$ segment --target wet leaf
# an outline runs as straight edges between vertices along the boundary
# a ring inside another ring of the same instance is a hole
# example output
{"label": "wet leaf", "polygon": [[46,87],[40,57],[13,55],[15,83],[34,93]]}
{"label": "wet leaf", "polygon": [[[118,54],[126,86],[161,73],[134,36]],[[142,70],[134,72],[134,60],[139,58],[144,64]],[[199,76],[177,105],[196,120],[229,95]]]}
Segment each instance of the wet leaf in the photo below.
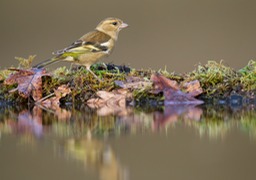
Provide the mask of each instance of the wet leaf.
{"label": "wet leaf", "polygon": [[192,94],[185,93],[179,90],[175,90],[171,88],[170,88],[163,90],[165,98],[164,104],[165,102],[165,105],[176,104],[202,104],[203,102],[204,101],[198,100],[191,95]]}
{"label": "wet leaf", "polygon": [[36,101],[42,98],[42,81],[41,77],[44,76],[49,76],[49,74],[47,74],[45,69],[35,69],[35,68],[27,70],[20,69],[16,69],[14,68],[9,70],[16,71],[16,73],[10,75],[4,82],[7,85],[18,84],[18,87],[10,91],[11,92],[18,90],[19,93],[22,97],[27,98],[30,96],[32,96],[35,101]]}
{"label": "wet leaf", "polygon": [[67,95],[71,93],[71,91],[69,87],[67,86],[69,85],[64,85],[66,84],[59,86],[55,91],[54,89],[54,93],[57,99],[58,98],[59,99],[66,96]]}
{"label": "wet leaf", "polygon": [[63,97],[64,97],[70,93],[71,93],[71,91],[69,87],[67,86],[69,85],[63,85],[59,86],[55,91],[54,89],[54,94],[51,94],[56,96],[46,99],[44,98],[39,100],[37,103],[39,103],[45,107],[50,108],[53,106],[57,106],[58,107],[60,102],[58,101]]}
{"label": "wet leaf", "polygon": [[[194,81],[196,82],[186,84],[186,86],[188,93],[185,93],[181,91],[179,86],[177,82],[169,79],[159,74],[153,74],[151,77],[152,82],[153,80],[153,86],[154,88],[153,93],[157,93],[162,92],[164,93],[165,101],[164,100],[165,105],[176,104],[201,104],[204,102],[197,99],[193,97],[195,93],[197,96],[198,94],[199,93],[195,90],[199,89],[200,85],[199,82]],[[198,86],[199,83],[199,88]]]}
{"label": "wet leaf", "polygon": [[36,102],[36,105],[45,110],[52,113],[56,116],[57,116],[58,120],[60,120],[64,121],[69,120],[71,116],[71,112],[65,109],[60,108],[60,102],[59,100],[63,97],[64,97],[70,93],[72,92],[68,86],[69,85],[61,85],[55,90],[53,91],[55,92],[43,98]]}

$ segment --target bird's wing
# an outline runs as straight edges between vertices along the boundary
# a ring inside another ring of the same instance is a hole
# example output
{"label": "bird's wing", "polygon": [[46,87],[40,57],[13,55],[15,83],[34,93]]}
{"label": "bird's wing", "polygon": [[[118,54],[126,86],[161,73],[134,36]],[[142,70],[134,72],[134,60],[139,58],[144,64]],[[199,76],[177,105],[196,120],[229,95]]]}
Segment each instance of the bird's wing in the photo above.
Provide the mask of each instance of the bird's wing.
{"label": "bird's wing", "polygon": [[60,56],[66,53],[78,53],[95,52],[108,52],[108,46],[106,46],[106,44],[111,38],[110,36],[102,32],[96,30],[86,34],[78,40],[73,43],[69,46],[63,49],[57,51],[53,53],[54,55],[59,56]]}

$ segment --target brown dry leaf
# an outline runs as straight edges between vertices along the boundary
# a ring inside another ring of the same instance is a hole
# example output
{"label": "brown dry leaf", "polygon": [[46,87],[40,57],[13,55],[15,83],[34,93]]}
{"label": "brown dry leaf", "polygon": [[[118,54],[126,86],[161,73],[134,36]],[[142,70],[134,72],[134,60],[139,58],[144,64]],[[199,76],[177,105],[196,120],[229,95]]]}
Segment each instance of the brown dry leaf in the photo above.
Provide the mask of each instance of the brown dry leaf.
{"label": "brown dry leaf", "polygon": [[57,99],[58,98],[59,99],[66,96],[67,95],[71,93],[71,91],[69,87],[67,87],[69,86],[65,84],[60,86],[56,89],[58,90],[54,90],[54,93]]}
{"label": "brown dry leaf", "polygon": [[200,95],[203,91],[200,85],[200,82],[197,80],[193,80],[195,81],[186,82],[182,85],[182,89],[186,89],[184,90],[189,94],[194,97]]}
{"label": "brown dry leaf", "polygon": [[179,90],[180,89],[178,84],[177,81],[171,80],[158,73],[156,73],[151,75],[151,81],[153,82],[154,92],[155,93],[157,94],[158,93],[162,91],[167,88],[171,88],[175,90]]}
{"label": "brown dry leaf", "polygon": [[69,85],[62,85],[60,86],[55,90],[54,89],[54,94],[55,96],[48,99],[42,100],[44,101],[40,100],[38,102],[45,107],[50,108],[53,106],[59,106],[59,100],[63,97],[64,97],[70,93],[71,93],[71,91],[69,87],[67,86]]}
{"label": "brown dry leaf", "polygon": [[179,90],[175,90],[171,88],[168,89],[166,89],[162,92],[164,92],[165,102],[164,100],[165,105],[178,104],[202,104],[203,102],[204,101],[198,100],[191,95],[187,93],[185,93]]}
{"label": "brown dry leaf", "polygon": [[190,93],[185,93],[179,90],[179,86],[177,82],[175,81],[173,81],[159,74],[154,74],[151,77],[152,82],[153,80],[153,86],[154,88],[153,93],[154,93],[164,92],[165,101],[165,105],[176,104],[201,104],[204,102],[199,100],[198,100],[193,97],[193,91]]}
{"label": "brown dry leaf", "polygon": [[126,81],[115,81],[115,84],[120,87],[126,89],[140,89],[150,86],[152,86],[152,82],[144,80],[144,79],[138,77],[128,76],[127,78],[126,76]]}
{"label": "brown dry leaf", "polygon": [[49,74],[47,74],[45,69],[38,69],[34,68],[29,70],[15,69],[11,69],[9,70],[16,71],[16,73],[10,75],[4,82],[7,85],[11,85],[17,83],[18,85],[18,87],[10,91],[11,92],[18,90],[19,93],[22,97],[27,98],[30,96],[32,96],[35,101],[36,101],[42,98],[42,81],[41,77],[44,76],[49,76]]}
{"label": "brown dry leaf", "polygon": [[87,101],[87,105],[92,108],[97,108],[98,110],[98,115],[103,116],[107,115],[112,114],[124,115],[127,114],[126,107],[126,99],[130,97],[131,97],[131,93],[128,90],[124,89],[119,89],[111,92],[103,91],[99,91],[96,93],[99,98],[94,98],[90,99]]}
{"label": "brown dry leaf", "polygon": [[59,107],[60,102],[58,101],[63,97],[64,97],[70,93],[72,92],[68,86],[69,85],[61,85],[56,90],[55,89],[53,94],[50,94],[50,96],[56,95],[53,97],[49,97],[51,98],[45,99],[48,97],[45,97],[36,102],[40,107],[40,104],[43,108],[47,108],[50,112],[51,111],[57,116],[58,120],[65,121],[69,120],[71,116],[71,111],[66,110]]}

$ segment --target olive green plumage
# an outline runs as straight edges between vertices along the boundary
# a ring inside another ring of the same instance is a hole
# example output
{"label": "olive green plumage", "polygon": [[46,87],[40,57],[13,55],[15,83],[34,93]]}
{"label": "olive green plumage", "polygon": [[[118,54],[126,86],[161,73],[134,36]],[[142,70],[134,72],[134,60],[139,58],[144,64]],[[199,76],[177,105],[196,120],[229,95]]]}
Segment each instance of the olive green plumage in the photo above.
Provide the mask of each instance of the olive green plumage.
{"label": "olive green plumage", "polygon": [[63,61],[71,62],[77,64],[81,65],[86,66],[87,70],[93,74],[98,80],[99,78],[90,70],[90,66],[95,63],[99,60],[109,55],[112,51],[118,38],[119,31],[124,28],[128,26],[121,20],[117,18],[107,18],[99,23],[95,30],[90,32],[86,34],[66,48],[60,50],[53,53],[54,57],[53,57],[34,66],[36,68],[41,68],[45,66],[56,62]]}

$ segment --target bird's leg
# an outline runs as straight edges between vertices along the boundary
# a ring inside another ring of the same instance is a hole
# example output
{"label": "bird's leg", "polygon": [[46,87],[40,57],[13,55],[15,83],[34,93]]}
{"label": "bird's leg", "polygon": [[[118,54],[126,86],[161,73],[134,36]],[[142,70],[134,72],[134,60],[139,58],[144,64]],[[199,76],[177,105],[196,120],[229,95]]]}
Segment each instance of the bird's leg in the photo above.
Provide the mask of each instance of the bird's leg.
{"label": "bird's leg", "polygon": [[120,74],[120,69],[116,66],[115,65],[115,70],[117,70],[117,74]]}
{"label": "bird's leg", "polygon": [[69,70],[71,72],[73,68],[74,63],[71,63]]}
{"label": "bird's leg", "polygon": [[89,66],[85,68],[100,82],[102,82],[102,81],[96,74],[92,72]]}
{"label": "bird's leg", "polygon": [[102,64],[106,71],[107,69],[108,71],[108,67],[107,66],[103,61]]}

